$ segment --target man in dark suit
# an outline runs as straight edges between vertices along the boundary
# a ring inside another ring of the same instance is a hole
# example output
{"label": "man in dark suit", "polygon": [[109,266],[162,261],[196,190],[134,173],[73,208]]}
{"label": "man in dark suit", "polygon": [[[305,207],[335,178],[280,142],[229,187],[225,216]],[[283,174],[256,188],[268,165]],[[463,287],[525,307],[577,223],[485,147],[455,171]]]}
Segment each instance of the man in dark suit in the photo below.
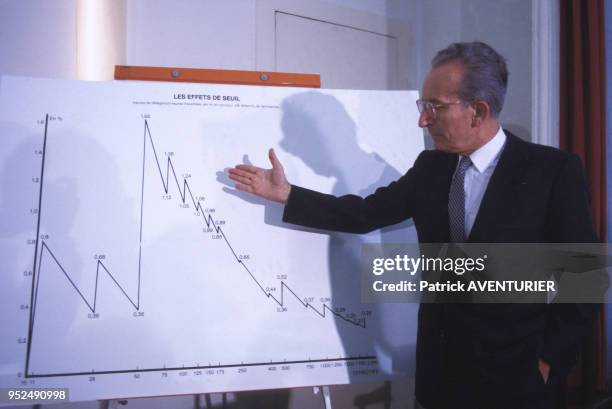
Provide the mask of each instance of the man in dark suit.
{"label": "man in dark suit", "polygon": [[[501,128],[498,117],[503,105],[508,75],[504,58],[485,43],[454,43],[436,55],[424,84],[422,98],[417,104],[420,112],[419,125],[428,128],[436,149],[422,152],[408,172],[396,181],[365,198],[353,195],[335,197],[290,185],[273,150],[269,152],[272,169],[264,169],[249,165],[238,165],[228,171],[238,189],[285,204],[283,221],[323,229],[359,233],[366,232],[413,218],[421,243],[469,242],[480,243],[552,243],[597,242],[590,216],[588,195],[579,158],[556,149],[525,142]],[[417,348],[416,398],[424,408],[556,408],[558,390],[575,359],[582,338],[587,332],[597,309],[591,304],[422,304],[419,313]]]}

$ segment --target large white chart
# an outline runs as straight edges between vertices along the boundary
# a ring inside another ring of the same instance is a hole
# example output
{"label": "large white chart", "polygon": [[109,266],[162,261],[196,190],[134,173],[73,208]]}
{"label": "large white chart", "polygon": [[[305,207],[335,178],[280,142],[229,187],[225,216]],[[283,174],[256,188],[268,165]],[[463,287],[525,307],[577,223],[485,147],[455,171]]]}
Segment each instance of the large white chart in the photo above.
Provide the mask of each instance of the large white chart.
{"label": "large white chart", "polygon": [[417,127],[416,93],[157,83],[92,83],[5,77],[1,82],[0,126],[0,386],[70,387],[70,400],[82,400],[333,384],[410,375],[416,323],[415,305],[365,305],[360,302],[359,253],[364,241],[410,241],[416,239],[409,225],[360,236],[302,229],[282,222],[282,207],[234,190],[225,172],[226,167],[245,162],[268,167],[267,149],[274,146],[291,183],[335,194],[367,194],[405,173],[423,147],[422,135]]}

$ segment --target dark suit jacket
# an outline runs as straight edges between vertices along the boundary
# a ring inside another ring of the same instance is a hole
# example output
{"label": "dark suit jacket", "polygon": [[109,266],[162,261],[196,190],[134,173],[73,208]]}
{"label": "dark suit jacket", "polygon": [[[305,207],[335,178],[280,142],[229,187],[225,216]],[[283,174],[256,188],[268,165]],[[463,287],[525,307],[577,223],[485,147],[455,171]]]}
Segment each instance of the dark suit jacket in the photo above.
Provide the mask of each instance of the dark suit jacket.
{"label": "dark suit jacket", "polygon": [[[419,312],[417,348],[416,397],[425,408],[501,408],[546,407],[543,395],[544,385],[537,365],[539,357],[551,365],[551,382],[565,375],[574,363],[580,339],[586,334],[596,310],[595,305],[559,304],[421,304]],[[597,238],[591,222],[588,194],[579,158],[556,149],[525,142],[506,131],[507,140],[496,168],[488,185],[468,241],[478,243],[523,243],[596,242]],[[412,168],[398,180],[365,198],[353,195],[336,197],[293,186],[282,218],[286,222],[329,230],[363,233],[413,217],[420,243],[441,243],[450,241],[447,204],[451,179],[457,164],[457,156],[438,151],[424,151],[419,155]]]}

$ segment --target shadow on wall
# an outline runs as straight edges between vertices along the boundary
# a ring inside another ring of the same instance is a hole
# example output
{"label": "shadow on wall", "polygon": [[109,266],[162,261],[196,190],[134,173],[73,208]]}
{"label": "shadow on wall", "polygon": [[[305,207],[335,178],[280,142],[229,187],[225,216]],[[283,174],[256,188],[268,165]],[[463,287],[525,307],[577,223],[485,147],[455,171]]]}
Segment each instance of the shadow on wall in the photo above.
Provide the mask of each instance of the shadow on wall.
{"label": "shadow on wall", "polygon": [[531,131],[526,128],[525,127],[518,124],[512,123],[502,123],[502,126],[504,129],[509,131],[520,138],[525,141],[531,142],[532,138]]}
{"label": "shadow on wall", "polygon": [[[296,156],[318,175],[334,178],[335,182],[330,193],[337,196],[348,194],[367,196],[377,188],[399,178],[400,174],[377,154],[365,152],[358,143],[355,125],[342,104],[333,96],[314,91],[310,91],[290,96],[282,102],[283,118],[282,122],[283,138],[279,146]],[[346,308],[354,311],[362,306],[360,302],[361,286],[360,274],[361,248],[364,243],[392,243],[417,241],[411,220],[364,235],[329,232],[329,277],[332,293],[332,308]],[[408,321],[412,313],[416,314],[417,305],[397,305],[371,304],[373,319],[368,320],[369,334],[356,341],[354,329],[336,319],[337,330],[343,342],[346,355],[353,356],[374,350],[382,366],[389,365],[381,369],[387,374],[410,373],[414,370],[414,349],[409,347],[412,342],[410,335],[393,329],[388,320],[402,317]],[[411,333],[409,324],[404,330]]]}

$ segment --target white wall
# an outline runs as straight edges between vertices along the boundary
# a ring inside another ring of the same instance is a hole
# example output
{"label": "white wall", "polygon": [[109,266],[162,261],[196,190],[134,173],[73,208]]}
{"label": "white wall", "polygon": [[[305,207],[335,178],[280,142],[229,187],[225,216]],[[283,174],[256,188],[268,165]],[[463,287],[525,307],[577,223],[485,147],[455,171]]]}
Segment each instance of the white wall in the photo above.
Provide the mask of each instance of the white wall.
{"label": "white wall", "polygon": [[194,67],[224,69],[255,70],[255,0],[233,0],[229,1],[211,0],[128,0],[127,21],[127,65]]}
{"label": "white wall", "polygon": [[0,4],[0,75],[7,74],[71,79],[76,77],[76,0],[2,0]]}
{"label": "white wall", "polygon": [[330,0],[323,0],[324,2],[331,3],[336,5],[366,12],[377,15],[391,18],[408,22],[412,20],[414,8],[416,2],[411,0]]}

